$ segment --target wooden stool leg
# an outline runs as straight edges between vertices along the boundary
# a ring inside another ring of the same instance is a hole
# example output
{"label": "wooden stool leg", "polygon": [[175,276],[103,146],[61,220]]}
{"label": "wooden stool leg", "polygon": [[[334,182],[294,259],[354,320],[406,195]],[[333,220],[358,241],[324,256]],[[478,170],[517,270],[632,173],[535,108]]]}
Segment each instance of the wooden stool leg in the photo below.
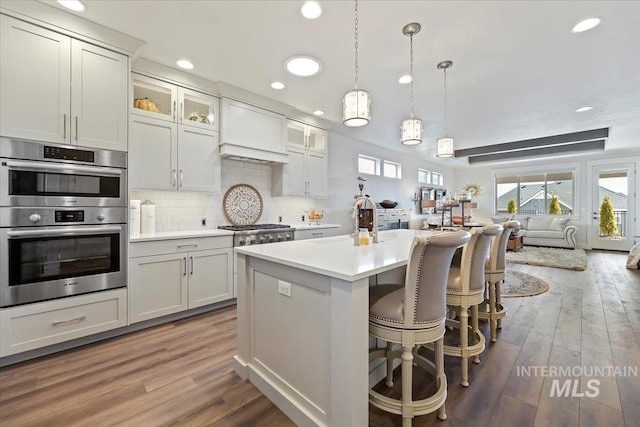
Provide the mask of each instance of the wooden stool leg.
{"label": "wooden stool leg", "polygon": [[[435,359],[437,371],[437,384],[439,388],[446,380],[446,375],[444,369],[444,351],[443,338],[441,338],[435,342]],[[445,404],[444,402],[438,410],[437,417],[441,420],[445,421],[447,417],[445,408]]]}
{"label": "wooden stool leg", "polygon": [[386,373],[387,371],[386,379],[385,383],[387,387],[392,387],[393,385],[393,358],[389,355],[393,348],[393,344],[391,342],[387,342],[386,351]]}
{"label": "wooden stool leg", "polygon": [[[476,336],[480,335],[479,326],[478,305],[473,305],[471,308],[471,312],[472,334],[474,342],[475,343]],[[480,357],[479,355],[475,355],[473,359],[474,364],[475,363],[480,363]]]}
{"label": "wooden stool leg", "polygon": [[[501,288],[500,281],[499,281],[495,283],[495,305],[496,309],[502,309],[501,298]],[[502,319],[497,319],[497,328],[500,329],[502,328]]]}
{"label": "wooden stool leg", "polygon": [[469,315],[467,307],[461,307],[459,315],[460,315],[460,338],[461,354],[461,376],[462,378],[461,385],[465,387],[469,387],[468,374],[468,319]]}
{"label": "wooden stool leg", "polygon": [[490,281],[489,286],[489,293],[490,313],[489,317],[490,321],[490,338],[491,342],[496,342],[496,300],[495,283]]}
{"label": "wooden stool leg", "polygon": [[412,388],[412,378],[413,360],[412,347],[405,347],[403,346],[401,371],[402,373],[402,421],[403,427],[411,427],[412,423],[413,415]]}

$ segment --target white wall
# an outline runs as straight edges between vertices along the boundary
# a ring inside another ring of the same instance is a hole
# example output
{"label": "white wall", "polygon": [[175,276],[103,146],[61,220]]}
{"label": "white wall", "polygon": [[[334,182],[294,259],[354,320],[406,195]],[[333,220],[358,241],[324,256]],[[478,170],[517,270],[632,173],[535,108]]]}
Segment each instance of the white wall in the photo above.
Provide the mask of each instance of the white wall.
{"label": "white wall", "polygon": [[[452,169],[443,167],[439,164],[417,156],[408,155],[363,142],[340,134],[329,133],[329,198],[327,202],[327,207],[330,211],[327,215],[328,221],[341,224],[350,233],[354,227],[354,220],[351,216],[350,209],[354,202],[353,196],[358,193],[357,177],[361,175],[367,179],[363,193],[368,194],[376,202],[388,199],[398,202],[398,208],[412,209],[411,228],[419,228],[426,216],[417,214],[415,204],[410,200],[415,192],[419,190],[418,177],[418,167],[443,173],[444,177],[445,188],[454,183],[454,173]],[[358,153],[402,164],[402,179],[385,178],[380,176],[365,175],[358,172]],[[390,144],[400,144],[399,140]]]}

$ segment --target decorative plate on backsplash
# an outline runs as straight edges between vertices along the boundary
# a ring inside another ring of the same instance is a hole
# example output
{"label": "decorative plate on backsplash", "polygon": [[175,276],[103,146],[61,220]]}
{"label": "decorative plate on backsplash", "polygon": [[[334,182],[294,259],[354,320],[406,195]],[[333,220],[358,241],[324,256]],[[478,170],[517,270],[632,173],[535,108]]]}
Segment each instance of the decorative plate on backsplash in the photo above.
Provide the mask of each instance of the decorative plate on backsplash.
{"label": "decorative plate on backsplash", "polygon": [[229,222],[234,225],[247,225],[254,224],[261,216],[263,208],[263,202],[260,193],[253,187],[247,184],[239,184],[231,187],[225,194],[223,200],[223,209],[226,217]]}

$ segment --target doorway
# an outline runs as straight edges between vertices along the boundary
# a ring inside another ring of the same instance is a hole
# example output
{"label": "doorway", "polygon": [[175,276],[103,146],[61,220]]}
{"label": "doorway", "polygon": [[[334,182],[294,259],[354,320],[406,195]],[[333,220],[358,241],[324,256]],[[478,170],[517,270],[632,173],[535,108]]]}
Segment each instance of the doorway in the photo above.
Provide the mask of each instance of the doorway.
{"label": "doorway", "polygon": [[592,249],[616,250],[621,251],[629,251],[634,243],[634,232],[635,202],[633,198],[635,193],[635,164],[602,165],[592,165],[592,199],[591,230],[590,237]]}

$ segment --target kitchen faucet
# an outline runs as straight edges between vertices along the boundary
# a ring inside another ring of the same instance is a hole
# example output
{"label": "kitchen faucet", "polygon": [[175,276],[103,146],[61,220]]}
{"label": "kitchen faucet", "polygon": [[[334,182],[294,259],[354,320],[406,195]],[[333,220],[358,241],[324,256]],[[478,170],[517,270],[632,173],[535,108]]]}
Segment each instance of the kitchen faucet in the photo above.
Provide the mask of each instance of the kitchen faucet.
{"label": "kitchen faucet", "polygon": [[373,243],[378,243],[378,231],[377,216],[375,211],[376,207],[375,203],[370,197],[366,196],[357,196],[353,206],[353,215],[355,219],[354,246],[360,246],[359,237],[359,231],[358,214],[359,204],[362,200],[363,207],[365,207],[367,201],[372,204],[373,210],[373,228],[371,232],[372,240]]}

